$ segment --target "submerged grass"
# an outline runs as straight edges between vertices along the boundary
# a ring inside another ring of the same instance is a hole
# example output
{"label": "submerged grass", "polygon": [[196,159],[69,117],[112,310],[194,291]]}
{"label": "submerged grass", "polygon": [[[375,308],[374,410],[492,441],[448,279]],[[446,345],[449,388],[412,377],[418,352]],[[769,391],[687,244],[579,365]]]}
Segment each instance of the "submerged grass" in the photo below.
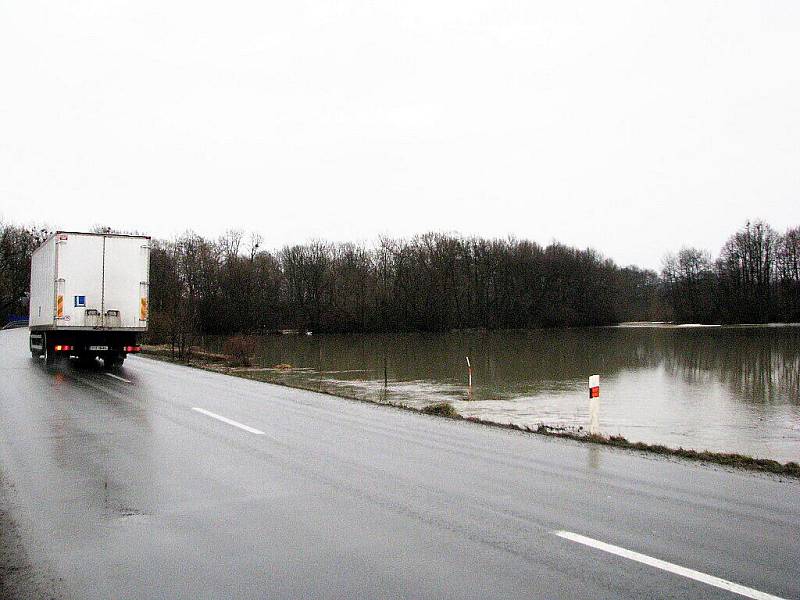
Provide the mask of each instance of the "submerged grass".
{"label": "submerged grass", "polygon": [[[633,442],[620,435],[612,435],[608,436],[588,433],[582,428],[569,428],[540,424],[533,428],[510,423],[499,423],[478,418],[461,416],[449,402],[439,402],[420,408],[404,404],[384,402],[339,393],[321,392],[351,400],[383,405],[398,409],[453,419],[467,421],[481,425],[572,440],[577,442],[596,444],[721,465],[734,468],[771,473],[800,479],[800,464],[794,461],[783,463],[770,459],[757,458],[741,454],[694,450],[680,447],[676,449],[659,444],[650,444],[642,442]],[[249,371],[238,371],[225,366],[225,356],[200,352],[193,352],[193,360],[187,361],[172,358],[169,348],[144,346],[142,352],[152,358],[252,380],[265,382]],[[317,386],[270,380],[266,382],[309,391],[320,392]]]}

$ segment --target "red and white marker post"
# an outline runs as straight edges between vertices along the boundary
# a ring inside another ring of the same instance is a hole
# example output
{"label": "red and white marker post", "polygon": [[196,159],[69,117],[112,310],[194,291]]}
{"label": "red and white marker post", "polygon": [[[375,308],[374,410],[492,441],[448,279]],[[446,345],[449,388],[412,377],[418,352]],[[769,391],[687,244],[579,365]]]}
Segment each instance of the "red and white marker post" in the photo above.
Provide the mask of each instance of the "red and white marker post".
{"label": "red and white marker post", "polygon": [[600,379],[599,375],[593,375],[589,377],[588,383],[590,404],[590,416],[589,431],[591,435],[599,435],[600,431],[599,422],[599,415]]}

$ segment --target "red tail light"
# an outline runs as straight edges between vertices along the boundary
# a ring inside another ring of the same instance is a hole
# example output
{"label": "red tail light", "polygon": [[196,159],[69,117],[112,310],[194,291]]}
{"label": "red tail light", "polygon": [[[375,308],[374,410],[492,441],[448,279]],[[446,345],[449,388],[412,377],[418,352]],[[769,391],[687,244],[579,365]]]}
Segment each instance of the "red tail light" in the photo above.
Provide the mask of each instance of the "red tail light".
{"label": "red tail light", "polygon": [[74,346],[68,345],[56,345],[54,348],[55,351],[69,351],[74,350]]}
{"label": "red tail light", "polygon": [[125,346],[123,351],[130,352],[140,352],[141,350],[141,346]]}

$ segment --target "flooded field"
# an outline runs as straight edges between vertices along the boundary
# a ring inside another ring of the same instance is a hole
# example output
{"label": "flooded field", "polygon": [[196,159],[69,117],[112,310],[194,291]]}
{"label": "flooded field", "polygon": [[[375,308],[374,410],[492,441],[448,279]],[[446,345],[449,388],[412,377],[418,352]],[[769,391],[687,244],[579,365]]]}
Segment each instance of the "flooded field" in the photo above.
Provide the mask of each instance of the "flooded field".
{"label": "flooded field", "polygon": [[[765,326],[715,327],[670,327],[649,326],[554,330],[368,335],[291,335],[258,337],[255,364],[248,374],[260,379],[364,399],[422,407],[433,402],[449,401],[462,415],[521,425],[588,426],[587,376],[601,374],[601,431],[605,434],[621,434],[630,440],[726,452],[735,452],[783,461],[800,460],[800,327]],[[469,389],[466,356],[471,358],[474,385]],[[220,350],[222,341],[211,339],[205,344],[212,350]]]}

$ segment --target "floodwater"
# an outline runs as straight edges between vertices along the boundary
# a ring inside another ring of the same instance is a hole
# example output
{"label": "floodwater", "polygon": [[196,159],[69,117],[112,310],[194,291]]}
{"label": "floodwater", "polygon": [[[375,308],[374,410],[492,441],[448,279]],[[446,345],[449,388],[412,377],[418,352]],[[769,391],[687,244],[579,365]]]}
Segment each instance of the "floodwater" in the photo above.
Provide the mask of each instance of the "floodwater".
{"label": "floodwater", "polygon": [[[376,401],[420,407],[436,402],[450,401],[461,415],[534,427],[541,423],[553,426],[588,427],[589,411],[587,377],[595,373],[601,376],[600,428],[603,434],[620,434],[633,441],[744,454],[783,461],[800,461],[800,326],[671,327],[653,325],[598,328],[487,332],[469,331],[435,334],[333,335],[290,335],[257,337],[256,362],[249,374],[258,379]],[[473,367],[473,386],[469,389],[466,355]],[[208,340],[210,348],[219,347],[219,340]]]}

